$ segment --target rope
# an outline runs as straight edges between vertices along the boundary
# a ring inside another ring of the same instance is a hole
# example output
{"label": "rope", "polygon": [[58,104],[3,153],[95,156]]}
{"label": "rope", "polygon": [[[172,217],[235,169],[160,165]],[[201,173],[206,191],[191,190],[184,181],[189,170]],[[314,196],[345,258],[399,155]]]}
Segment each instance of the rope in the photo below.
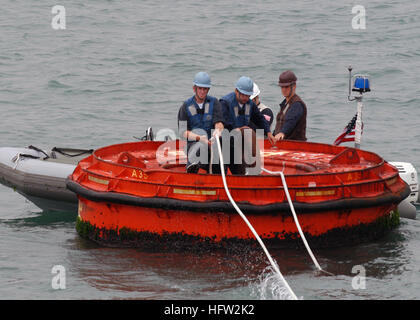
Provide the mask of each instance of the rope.
{"label": "rope", "polygon": [[[84,154],[90,154],[95,150],[93,149],[68,149],[55,147],[51,150],[61,154],[68,157],[76,157],[80,156]],[[79,153],[75,154],[70,154],[64,151],[64,150],[73,151],[79,151]]]}
{"label": "rope", "polygon": [[35,156],[28,154],[19,153],[10,160],[15,163],[13,170],[17,170],[16,169],[21,159],[26,158],[36,159],[40,159],[40,157]]}
{"label": "rope", "polygon": [[212,173],[213,169],[212,171],[213,159],[213,145],[210,145],[210,156],[209,169],[209,173],[212,174],[213,172]]}
{"label": "rope", "polygon": [[41,149],[36,147],[32,145],[28,146],[28,148],[44,154],[46,156],[42,159],[45,160],[47,159],[50,158],[48,154]]}
{"label": "rope", "polygon": [[220,165],[222,177],[223,182],[226,193],[230,201],[238,213],[248,226],[251,231],[254,235],[257,240],[265,253],[273,268],[277,273],[282,281],[289,292],[292,299],[297,300],[297,297],[284,278],[279,269],[279,268],[272,258],[263,242],[251,224],[246,217],[242,212],[235,202],[230,193],[227,184],[224,169],[224,162],[219,139],[216,137],[217,146],[220,159]]}
{"label": "rope", "polygon": [[283,171],[274,172],[266,169],[262,167],[262,170],[270,174],[274,175],[278,174],[282,177],[281,178],[286,196],[290,206],[294,220],[302,240],[313,262],[319,271],[326,272],[324,273],[330,274],[321,268],[310,247],[306,239],[302,230],[298,219],[292,202]]}
{"label": "rope", "polygon": [[13,169],[13,170],[17,170],[16,169],[20,161],[21,157],[21,153],[20,153],[14,158],[15,160],[12,159],[12,161],[15,161],[15,165]]}

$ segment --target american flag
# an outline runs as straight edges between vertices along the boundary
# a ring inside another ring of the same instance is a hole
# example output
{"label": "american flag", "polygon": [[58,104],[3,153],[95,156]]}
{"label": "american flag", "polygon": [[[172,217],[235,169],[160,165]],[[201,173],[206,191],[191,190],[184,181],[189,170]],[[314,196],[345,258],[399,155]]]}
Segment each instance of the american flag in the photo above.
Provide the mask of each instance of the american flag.
{"label": "american flag", "polygon": [[[348,142],[355,141],[355,130],[357,118],[357,112],[356,114],[344,129],[343,133],[337,137],[338,138],[334,141],[333,145],[339,145],[344,142]],[[363,132],[363,122],[362,124],[362,134]]]}

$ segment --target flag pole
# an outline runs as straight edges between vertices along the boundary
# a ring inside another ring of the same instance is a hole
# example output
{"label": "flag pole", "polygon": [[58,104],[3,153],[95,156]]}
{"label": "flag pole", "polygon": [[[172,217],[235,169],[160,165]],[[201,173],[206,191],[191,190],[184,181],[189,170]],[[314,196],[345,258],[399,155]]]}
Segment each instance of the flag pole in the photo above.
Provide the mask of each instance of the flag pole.
{"label": "flag pole", "polygon": [[360,97],[355,97],[357,101],[357,116],[355,130],[355,147],[356,149],[360,149],[361,140],[362,130],[362,114],[363,106],[362,99],[362,95],[358,96]]}

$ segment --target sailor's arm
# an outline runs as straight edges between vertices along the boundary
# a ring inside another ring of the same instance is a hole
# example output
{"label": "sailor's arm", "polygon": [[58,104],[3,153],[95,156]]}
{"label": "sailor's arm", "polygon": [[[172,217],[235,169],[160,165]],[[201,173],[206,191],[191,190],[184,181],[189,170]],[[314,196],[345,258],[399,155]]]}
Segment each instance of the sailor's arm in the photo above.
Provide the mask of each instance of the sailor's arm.
{"label": "sailor's arm", "polygon": [[263,128],[265,133],[272,144],[274,144],[275,140],[270,128],[268,121],[267,122],[256,105],[253,105],[252,110],[252,114],[251,118],[254,123],[260,128]]}
{"label": "sailor's arm", "polygon": [[289,111],[287,112],[284,125],[283,125],[278,134],[276,134],[276,141],[284,139],[284,137],[291,133],[297,124],[300,118],[302,117],[303,113],[303,107],[301,103],[300,102],[297,102],[293,103]]}
{"label": "sailor's arm", "polygon": [[213,115],[213,120],[214,128],[220,132],[223,131],[224,127],[224,115],[223,111],[222,106],[218,100],[216,100],[214,104]]}
{"label": "sailor's arm", "polygon": [[202,140],[205,138],[207,140],[207,136],[201,136],[191,131],[191,129],[188,123],[188,116],[185,107],[185,102],[180,108],[178,114],[178,128],[179,136],[187,140],[192,141],[197,141]]}

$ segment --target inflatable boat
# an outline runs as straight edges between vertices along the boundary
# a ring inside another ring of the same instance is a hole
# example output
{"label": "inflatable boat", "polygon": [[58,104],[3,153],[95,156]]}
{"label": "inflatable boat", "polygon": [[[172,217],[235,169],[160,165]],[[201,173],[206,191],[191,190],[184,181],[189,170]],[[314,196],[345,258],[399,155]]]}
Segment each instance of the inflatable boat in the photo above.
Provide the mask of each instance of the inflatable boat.
{"label": "inflatable boat", "polygon": [[[255,243],[255,238],[230,203],[220,175],[203,173],[185,173],[184,141],[171,141],[145,141],[113,145],[98,149],[80,162],[67,181],[67,187],[78,195],[79,203],[76,228],[80,235],[105,245],[116,246],[182,246],[206,244],[223,247],[232,243]],[[228,174],[226,179],[231,195],[265,242],[270,245],[279,245],[292,241],[296,242],[299,237],[286,196],[285,188],[280,177],[266,172],[283,171],[287,182],[289,192],[306,238],[315,246],[328,247],[355,243],[380,237],[400,222],[396,208],[410,193],[410,188],[400,177],[396,168],[374,153],[358,149],[308,142],[282,141],[273,146],[266,140],[262,140],[260,154],[265,171],[261,174],[237,176]]]}
{"label": "inflatable boat", "polygon": [[93,150],[62,148],[55,147],[47,152],[39,148],[32,146],[25,148],[0,148],[0,182],[5,185],[10,187],[25,197],[43,210],[58,210],[73,211],[77,210],[77,198],[75,194],[66,188],[66,179],[74,170],[80,160],[91,154]]}

